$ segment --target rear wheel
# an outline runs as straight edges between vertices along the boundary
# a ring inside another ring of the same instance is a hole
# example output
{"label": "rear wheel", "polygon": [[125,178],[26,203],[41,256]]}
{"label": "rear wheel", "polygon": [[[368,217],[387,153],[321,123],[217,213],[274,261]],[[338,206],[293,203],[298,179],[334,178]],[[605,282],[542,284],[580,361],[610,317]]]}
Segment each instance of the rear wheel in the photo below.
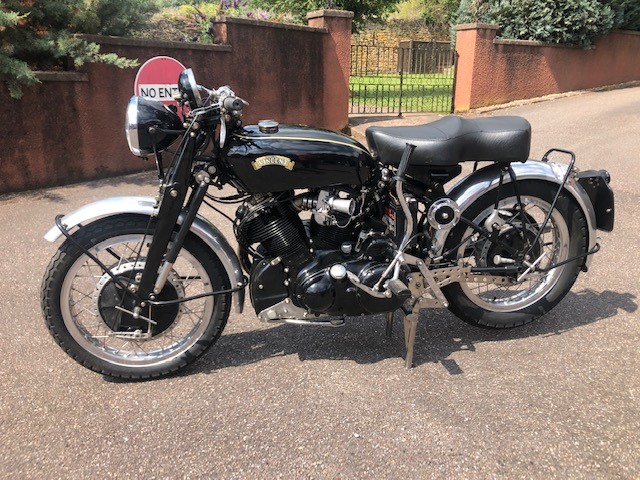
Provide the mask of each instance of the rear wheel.
{"label": "rear wheel", "polygon": [[[55,340],[73,358],[86,367],[103,374],[126,378],[149,378],[167,374],[188,365],[204,353],[220,336],[229,315],[230,294],[212,296],[174,305],[143,308],[138,318],[125,311],[133,311],[134,303],[131,296],[123,294],[122,288],[80,248],[67,240],[53,258],[45,274],[42,290],[42,304],[45,320]],[[80,229],[73,237],[110,269],[111,273],[127,284],[142,273],[152,235],[145,235],[149,218],[129,215],[124,215],[100,220]],[[197,238],[188,236],[164,287],[157,300],[173,300],[231,287],[219,260]]]}
{"label": "rear wheel", "polygon": [[476,267],[488,267],[516,264],[517,252],[528,252],[525,260],[530,264],[536,264],[536,269],[519,281],[514,281],[507,284],[463,282],[451,284],[443,289],[451,311],[466,322],[477,326],[493,328],[508,328],[528,323],[549,311],[565,296],[572,286],[579,272],[583,260],[579,259],[544,273],[547,268],[584,253],[587,247],[586,221],[582,212],[574,200],[563,191],[559,197],[546,228],[536,242],[536,235],[551,207],[558,186],[542,182],[520,181],[518,187],[524,209],[524,215],[520,212],[513,184],[503,186],[496,213],[496,191],[489,192],[481,197],[464,212],[464,217],[483,227],[490,216],[499,224],[498,242],[491,241],[478,234],[470,227],[461,223],[453,229],[446,243],[445,250],[455,249],[457,258],[463,260],[464,264]]}

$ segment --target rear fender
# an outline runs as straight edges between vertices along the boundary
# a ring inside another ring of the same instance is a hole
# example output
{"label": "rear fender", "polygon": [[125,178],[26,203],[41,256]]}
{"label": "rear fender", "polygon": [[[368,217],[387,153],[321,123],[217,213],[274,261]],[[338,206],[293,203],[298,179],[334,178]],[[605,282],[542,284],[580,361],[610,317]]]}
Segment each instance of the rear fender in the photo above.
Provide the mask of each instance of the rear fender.
{"label": "rear fender", "polygon": [[[81,224],[85,225],[101,218],[122,214],[138,214],[148,216],[157,214],[156,202],[154,198],[149,196],[121,196],[108,198],[85,205],[66,215],[62,219],[62,223],[67,229],[71,230]],[[241,265],[233,249],[219,230],[209,221],[198,214],[189,231],[205,243],[220,260],[226,272],[232,287],[241,286],[244,282]],[[48,242],[55,242],[63,235],[58,226],[54,226],[43,236]],[[243,289],[233,294],[236,311],[240,314],[243,310],[245,293]],[[184,212],[178,218],[178,224],[182,223]]]}
{"label": "rear fender", "polygon": [[[493,164],[474,172],[461,180],[452,187],[448,194],[458,205],[462,214],[477,200],[485,193],[498,187],[500,181],[501,171],[497,164]],[[552,183],[558,186],[562,184],[568,166],[563,164],[533,160],[529,160],[524,163],[515,163],[511,164],[517,180],[537,180]],[[570,174],[564,189],[576,202],[586,218],[588,234],[588,250],[590,251],[596,246],[596,220],[595,213],[588,195],[585,191],[577,182],[573,175]],[[435,233],[436,257],[442,253],[449,231],[439,231]],[[585,267],[589,267],[592,256],[588,255],[585,260]],[[511,183],[511,177],[506,174],[503,183]]]}

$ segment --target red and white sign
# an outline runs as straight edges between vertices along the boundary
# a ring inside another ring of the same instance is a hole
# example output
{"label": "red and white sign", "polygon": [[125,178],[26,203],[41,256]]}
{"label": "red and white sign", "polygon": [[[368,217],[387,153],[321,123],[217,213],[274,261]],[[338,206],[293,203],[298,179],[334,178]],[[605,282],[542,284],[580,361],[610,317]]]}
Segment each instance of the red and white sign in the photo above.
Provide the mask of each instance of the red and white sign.
{"label": "red and white sign", "polygon": [[177,83],[179,75],[186,67],[180,62],[168,56],[158,56],[147,60],[140,68],[136,76],[134,87],[134,95],[139,95],[149,99],[159,101],[166,105],[178,105],[173,96],[178,93],[178,87]]}

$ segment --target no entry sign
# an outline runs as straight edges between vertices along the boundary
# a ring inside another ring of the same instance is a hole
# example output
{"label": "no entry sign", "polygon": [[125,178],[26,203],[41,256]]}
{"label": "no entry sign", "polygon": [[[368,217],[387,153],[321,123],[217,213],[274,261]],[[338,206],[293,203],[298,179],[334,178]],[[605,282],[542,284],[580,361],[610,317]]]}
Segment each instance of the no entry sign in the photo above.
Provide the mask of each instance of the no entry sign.
{"label": "no entry sign", "polygon": [[134,87],[134,94],[164,103],[166,105],[177,105],[177,103],[173,98],[178,91],[178,87],[177,83],[180,72],[186,68],[182,63],[168,56],[158,56],[147,60],[140,68],[136,76]]}

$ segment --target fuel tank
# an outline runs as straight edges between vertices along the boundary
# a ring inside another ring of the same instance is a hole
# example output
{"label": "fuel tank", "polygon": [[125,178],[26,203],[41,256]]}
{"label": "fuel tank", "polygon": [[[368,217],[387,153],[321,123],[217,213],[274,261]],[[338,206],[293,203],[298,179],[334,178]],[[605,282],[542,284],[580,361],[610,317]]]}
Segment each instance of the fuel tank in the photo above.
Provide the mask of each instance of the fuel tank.
{"label": "fuel tank", "polygon": [[259,127],[252,124],[234,132],[230,135],[224,169],[236,187],[250,193],[265,193],[345,184],[360,185],[366,181],[375,165],[375,162],[365,147],[351,137],[332,131],[297,125],[281,125],[268,131],[260,131]]}

